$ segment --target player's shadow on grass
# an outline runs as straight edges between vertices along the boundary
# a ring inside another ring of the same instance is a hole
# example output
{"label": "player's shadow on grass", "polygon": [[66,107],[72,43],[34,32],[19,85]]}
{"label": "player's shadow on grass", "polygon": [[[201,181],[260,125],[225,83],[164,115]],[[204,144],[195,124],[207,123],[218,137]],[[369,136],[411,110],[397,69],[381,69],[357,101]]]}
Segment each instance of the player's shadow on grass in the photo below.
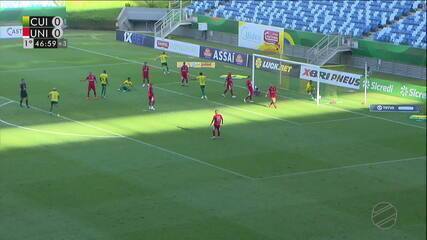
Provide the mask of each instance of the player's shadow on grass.
{"label": "player's shadow on grass", "polygon": [[264,104],[257,102],[252,102],[254,103],[250,103],[248,104],[256,105],[264,107],[267,107],[268,104]]}
{"label": "player's shadow on grass", "polygon": [[193,130],[191,128],[187,128],[179,126],[176,126],[177,128],[181,130],[188,131]]}

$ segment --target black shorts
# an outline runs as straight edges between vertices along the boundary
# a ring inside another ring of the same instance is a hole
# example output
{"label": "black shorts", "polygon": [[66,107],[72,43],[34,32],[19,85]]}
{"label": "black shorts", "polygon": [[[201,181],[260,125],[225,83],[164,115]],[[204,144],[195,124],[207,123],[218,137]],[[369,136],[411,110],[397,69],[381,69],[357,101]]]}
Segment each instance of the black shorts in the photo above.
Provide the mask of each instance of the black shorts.
{"label": "black shorts", "polygon": [[51,105],[55,105],[59,103],[56,101],[51,101]]}
{"label": "black shorts", "polygon": [[20,93],[20,97],[23,98],[27,98],[28,96],[27,92],[25,91],[21,91]]}

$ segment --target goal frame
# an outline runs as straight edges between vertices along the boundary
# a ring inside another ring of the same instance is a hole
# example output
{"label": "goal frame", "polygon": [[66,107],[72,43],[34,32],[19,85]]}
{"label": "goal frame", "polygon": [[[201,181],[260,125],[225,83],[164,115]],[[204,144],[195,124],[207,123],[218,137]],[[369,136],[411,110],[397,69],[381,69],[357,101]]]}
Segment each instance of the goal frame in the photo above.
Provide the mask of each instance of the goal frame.
{"label": "goal frame", "polygon": [[[251,68],[252,72],[252,85],[255,86],[255,61],[256,57],[265,58],[263,59],[268,59],[285,63],[293,64],[303,66],[301,65],[309,66],[315,69],[316,69],[319,73],[321,68],[320,66],[306,63],[288,60],[273,57],[257,54],[252,54],[252,64]],[[316,83],[317,81],[316,92],[316,104],[319,105],[320,103],[320,78],[319,74],[317,74]],[[282,73],[279,69],[278,71],[280,74],[280,85],[281,83],[281,75]]]}

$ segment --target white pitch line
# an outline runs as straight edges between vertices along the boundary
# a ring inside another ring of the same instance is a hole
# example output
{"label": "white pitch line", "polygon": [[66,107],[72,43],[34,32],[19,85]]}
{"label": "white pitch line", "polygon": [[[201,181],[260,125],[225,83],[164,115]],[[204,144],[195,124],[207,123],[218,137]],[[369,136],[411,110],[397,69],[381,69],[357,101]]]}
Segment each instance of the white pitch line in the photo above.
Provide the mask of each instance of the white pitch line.
{"label": "white pitch line", "polygon": [[0,105],[0,108],[9,104],[13,102],[14,101],[9,101]]}
{"label": "white pitch line", "polygon": [[[289,123],[296,125],[300,125],[299,123],[281,118],[276,117],[271,115],[259,113],[238,107],[229,105],[223,103],[215,102],[217,101],[206,100],[208,101],[218,105],[224,106],[245,112],[251,113],[253,114],[271,118],[277,120]],[[115,56],[94,51],[90,50],[83,49],[75,47],[69,47],[71,48],[82,51],[98,55],[104,56],[121,60],[128,62],[139,64],[142,64],[142,62],[131,60],[120,57]],[[170,92],[175,94],[192,98],[197,98],[198,100],[198,97],[171,90],[165,88],[157,87],[157,88],[161,90]],[[159,67],[150,65],[154,68],[162,69]],[[179,73],[177,71],[171,70],[171,72]],[[209,79],[217,82],[219,82],[218,81],[211,79]],[[223,82],[220,83],[223,84]]]}
{"label": "white pitch line", "polygon": [[1,119],[0,118],[0,122],[6,125],[29,131],[54,135],[81,137],[96,138],[122,138],[118,136],[110,136],[92,135],[80,134],[63,132],[46,130],[42,130],[33,128],[26,127],[8,122]]}
{"label": "white pitch line", "polygon": [[277,178],[284,178],[288,177],[306,175],[318,173],[329,172],[347,169],[357,168],[388,164],[418,160],[422,159],[426,159],[426,156],[421,156],[417,157],[407,158],[401,159],[375,162],[358,164],[344,166],[331,168],[327,168],[319,169],[289,173],[278,175],[263,177],[255,178],[258,180],[265,180]]}
{"label": "white pitch line", "polygon": [[354,117],[344,118],[328,120],[320,121],[316,121],[304,123],[301,125],[304,125],[319,124],[335,122],[346,121],[359,119],[368,118],[365,116],[360,116],[358,117]]}
{"label": "white pitch line", "polygon": [[[56,117],[73,122],[83,126],[89,127],[119,137],[126,139],[130,141],[144,145],[176,156],[198,163],[218,170],[246,179],[250,180],[254,180],[255,178],[233,171],[229,169],[223,168],[209,163],[195,158],[190,156],[179,153],[162,147],[157,145],[148,143],[141,140],[120,134],[103,128],[98,127],[92,124],[86,123],[76,120],[61,115]],[[35,110],[49,114],[51,114],[45,110],[32,105],[31,109],[35,109]],[[5,99],[16,102],[8,98],[0,96]]]}
{"label": "white pitch line", "polygon": [[104,64],[82,65],[64,66],[51,67],[41,68],[30,68],[20,69],[4,70],[0,71],[0,73],[19,72],[29,72],[36,71],[55,70],[69,69],[78,68],[82,68],[99,67],[108,66],[123,65],[130,64],[132,63],[127,63],[122,62],[118,63]]}
{"label": "white pitch line", "polygon": [[[301,125],[300,123],[289,120],[284,119],[276,117],[266,114],[255,112],[249,110],[226,104],[214,101],[208,100],[207,101],[212,103],[218,105],[246,112],[260,116],[271,118],[276,120],[288,123],[295,125]],[[179,95],[191,98],[197,99],[201,101],[205,101],[199,99],[201,98],[190,95],[172,90],[160,87],[155,87],[158,89],[169,92]]]}
{"label": "white pitch line", "polygon": [[[417,128],[426,130],[426,128],[422,126],[415,125],[402,122],[389,119],[362,113],[356,112],[342,108],[334,106],[324,105],[320,105],[323,106],[335,109],[337,109],[352,113],[357,115],[364,116],[375,119],[391,122],[405,126]],[[108,57],[118,59],[124,61],[133,63],[138,64],[143,64],[140,62],[124,58],[111,55],[95,51],[80,48],[71,46],[68,48],[70,48],[90,53]],[[222,84],[224,83],[221,81],[216,80],[208,78],[209,80]],[[280,95],[279,96],[283,98],[296,99],[296,98]],[[155,68],[161,68],[156,66],[150,65],[151,66]],[[245,89],[245,87],[239,86],[237,86],[237,87]],[[172,72],[179,73],[179,72],[172,70],[170,71]]]}

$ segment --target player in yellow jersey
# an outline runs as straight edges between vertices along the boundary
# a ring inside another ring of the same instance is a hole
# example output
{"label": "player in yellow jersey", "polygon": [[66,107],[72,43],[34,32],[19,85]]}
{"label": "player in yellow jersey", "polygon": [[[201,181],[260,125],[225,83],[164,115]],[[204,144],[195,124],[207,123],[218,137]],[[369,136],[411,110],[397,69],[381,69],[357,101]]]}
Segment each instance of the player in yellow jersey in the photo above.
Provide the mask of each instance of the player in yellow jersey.
{"label": "player in yellow jersey", "polygon": [[133,88],[133,83],[130,77],[127,78],[127,79],[123,81],[121,86],[118,90],[118,91],[127,92],[131,91],[132,86]]}
{"label": "player in yellow jersey", "polygon": [[196,77],[196,78],[199,82],[200,87],[201,91],[201,99],[207,99],[207,97],[205,93],[206,81],[206,76],[201,72],[200,71],[199,76]]}
{"label": "player in yellow jersey", "polygon": [[158,60],[159,58],[161,63],[161,67],[162,69],[164,74],[169,73],[169,70],[167,61],[168,57],[166,53],[165,52],[161,52],[163,53],[159,55]]}
{"label": "player in yellow jersey", "polygon": [[309,80],[306,85],[306,91],[308,95],[310,95],[313,100],[316,100],[316,94],[314,85],[312,81],[313,80]]}
{"label": "player in yellow jersey", "polygon": [[102,98],[106,98],[106,93],[107,87],[109,84],[108,77],[108,73],[107,75],[106,70],[104,70],[103,73],[101,73],[99,77],[101,84],[102,88],[101,92],[101,96]]}
{"label": "player in yellow jersey", "polygon": [[49,92],[48,97],[49,99],[51,104],[50,105],[50,113],[52,113],[54,105],[58,104],[60,98],[60,94],[56,88],[54,88]]}

